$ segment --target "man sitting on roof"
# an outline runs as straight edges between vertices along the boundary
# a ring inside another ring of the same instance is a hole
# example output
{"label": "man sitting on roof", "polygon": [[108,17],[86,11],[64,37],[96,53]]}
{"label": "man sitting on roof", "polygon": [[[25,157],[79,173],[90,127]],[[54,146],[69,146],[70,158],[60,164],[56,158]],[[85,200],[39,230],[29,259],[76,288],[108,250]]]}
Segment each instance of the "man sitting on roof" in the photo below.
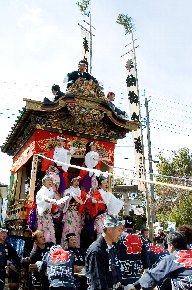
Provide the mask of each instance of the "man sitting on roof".
{"label": "man sitting on roof", "polygon": [[54,96],[54,98],[53,102],[57,101],[59,99],[64,96],[64,93],[60,91],[60,86],[55,84],[52,86],[52,92]]}
{"label": "man sitting on roof", "polygon": [[87,80],[91,80],[96,83],[98,83],[98,81],[91,75],[87,72],[86,73],[87,64],[86,60],[81,60],[78,64],[78,71],[74,71],[72,72],[67,74],[63,81],[64,83],[68,82],[67,87],[68,88],[73,84],[74,84],[77,79],[82,78],[83,78]]}
{"label": "man sitting on roof", "polygon": [[65,95],[64,93],[60,91],[60,86],[55,84],[53,85],[52,85],[51,89],[54,96],[54,99],[51,100],[45,97],[43,101],[44,105],[51,105],[59,99]]}
{"label": "man sitting on roof", "polygon": [[111,92],[108,92],[107,96],[107,100],[109,104],[109,105],[115,112],[118,116],[122,117],[127,119],[128,117],[126,112],[121,110],[114,105],[113,102],[115,99],[115,93]]}

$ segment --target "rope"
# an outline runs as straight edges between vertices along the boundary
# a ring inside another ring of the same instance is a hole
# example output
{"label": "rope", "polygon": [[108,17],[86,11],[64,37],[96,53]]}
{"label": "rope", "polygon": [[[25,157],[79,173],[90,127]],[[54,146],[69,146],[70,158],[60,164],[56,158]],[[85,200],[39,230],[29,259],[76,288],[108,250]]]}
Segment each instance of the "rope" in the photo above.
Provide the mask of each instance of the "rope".
{"label": "rope", "polygon": [[[104,172],[100,170],[94,169],[90,169],[88,168],[75,165],[66,163],[52,159],[40,154],[33,154],[35,155],[60,164],[63,165],[78,169],[81,169],[86,171],[95,173],[96,175],[101,174],[105,176],[114,176],[114,174],[107,171]],[[130,179],[139,181],[140,182],[165,186],[173,188],[181,189],[185,190],[192,191],[192,187],[185,186],[181,185],[177,185],[163,182],[147,180],[147,179],[138,178],[130,177]],[[123,178],[123,175],[122,176]]]}

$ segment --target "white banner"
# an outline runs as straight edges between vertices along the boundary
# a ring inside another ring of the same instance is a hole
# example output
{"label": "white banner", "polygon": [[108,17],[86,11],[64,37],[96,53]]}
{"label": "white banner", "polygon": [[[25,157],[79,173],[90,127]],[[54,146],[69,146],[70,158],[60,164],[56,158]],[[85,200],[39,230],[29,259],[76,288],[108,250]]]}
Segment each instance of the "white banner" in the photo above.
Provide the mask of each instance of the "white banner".
{"label": "white banner", "polygon": [[81,29],[81,33],[82,49],[82,55],[83,57],[81,58],[87,61],[87,71],[90,72],[90,33],[82,28]]}
{"label": "white banner", "polygon": [[[128,95],[129,106],[130,116],[130,120],[140,122],[141,117],[140,114],[140,105],[138,91],[138,82],[136,72],[136,67],[135,60],[133,52],[131,56],[128,60],[127,55],[125,60],[126,62],[125,66],[126,68],[126,76],[127,76],[126,80]],[[137,131],[132,131],[132,135],[134,143],[134,151],[135,155],[136,171],[137,177],[141,179],[145,179],[145,168],[144,157],[143,146],[142,129],[141,127],[136,130]],[[144,182],[140,181],[138,181],[138,189],[141,191],[146,191],[146,187]]]}

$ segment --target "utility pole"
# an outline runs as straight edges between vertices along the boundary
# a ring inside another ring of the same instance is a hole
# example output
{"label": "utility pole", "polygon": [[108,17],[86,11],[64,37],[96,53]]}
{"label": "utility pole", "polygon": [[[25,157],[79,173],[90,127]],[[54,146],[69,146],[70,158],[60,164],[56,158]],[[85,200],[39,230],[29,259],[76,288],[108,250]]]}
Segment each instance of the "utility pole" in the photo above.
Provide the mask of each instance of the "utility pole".
{"label": "utility pole", "polygon": [[[149,177],[150,181],[153,181],[153,163],[151,147],[150,127],[149,111],[148,104],[149,102],[146,97],[145,99],[146,115],[146,123],[147,133],[148,151],[149,170]],[[152,241],[153,239],[154,231],[153,224],[155,220],[154,207],[155,198],[154,197],[154,185],[155,184],[151,183],[149,185],[149,192],[147,188],[150,202],[150,205],[148,209],[146,210],[149,210],[148,216],[149,218],[148,224],[149,222],[150,238]]]}

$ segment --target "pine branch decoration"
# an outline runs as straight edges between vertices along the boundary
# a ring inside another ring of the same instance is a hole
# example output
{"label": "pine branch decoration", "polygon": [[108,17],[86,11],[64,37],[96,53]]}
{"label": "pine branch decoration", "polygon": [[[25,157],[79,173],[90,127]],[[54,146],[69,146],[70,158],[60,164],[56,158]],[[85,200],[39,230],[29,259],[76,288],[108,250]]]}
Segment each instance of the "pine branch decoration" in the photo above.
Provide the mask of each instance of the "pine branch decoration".
{"label": "pine branch decoration", "polygon": [[125,35],[129,33],[129,34],[133,32],[134,29],[135,31],[135,25],[134,25],[132,17],[130,17],[127,15],[123,14],[119,14],[117,18],[117,21],[115,21],[119,24],[124,26],[125,30]]}
{"label": "pine branch decoration", "polygon": [[80,0],[82,1],[77,1],[76,3],[80,10],[82,14],[87,15],[85,16],[89,16],[90,12],[90,10],[88,10],[90,3],[91,0]]}

